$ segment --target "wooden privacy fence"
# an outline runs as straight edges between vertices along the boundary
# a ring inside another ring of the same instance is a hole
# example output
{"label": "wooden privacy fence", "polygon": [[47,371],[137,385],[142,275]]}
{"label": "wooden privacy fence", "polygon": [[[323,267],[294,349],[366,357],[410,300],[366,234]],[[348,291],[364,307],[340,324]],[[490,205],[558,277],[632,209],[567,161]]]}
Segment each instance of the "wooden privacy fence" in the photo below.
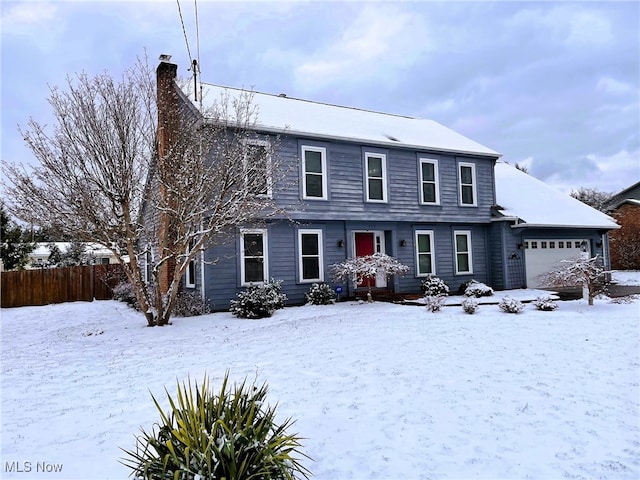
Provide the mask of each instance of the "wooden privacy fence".
{"label": "wooden privacy fence", "polygon": [[75,301],[89,301],[111,299],[113,287],[122,281],[124,275],[122,266],[118,264],[99,265],[44,269],[1,272],[1,290],[0,302],[2,308],[11,307],[44,305]]}

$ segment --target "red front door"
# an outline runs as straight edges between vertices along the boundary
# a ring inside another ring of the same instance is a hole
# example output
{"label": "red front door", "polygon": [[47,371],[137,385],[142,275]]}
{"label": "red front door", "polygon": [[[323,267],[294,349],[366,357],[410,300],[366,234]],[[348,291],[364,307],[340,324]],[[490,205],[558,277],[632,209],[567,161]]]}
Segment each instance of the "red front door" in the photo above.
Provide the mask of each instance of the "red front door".
{"label": "red front door", "polygon": [[[371,255],[375,252],[375,236],[373,232],[355,232],[355,253],[356,257]],[[376,287],[376,278],[374,276],[364,278],[362,282],[357,285],[360,287]]]}

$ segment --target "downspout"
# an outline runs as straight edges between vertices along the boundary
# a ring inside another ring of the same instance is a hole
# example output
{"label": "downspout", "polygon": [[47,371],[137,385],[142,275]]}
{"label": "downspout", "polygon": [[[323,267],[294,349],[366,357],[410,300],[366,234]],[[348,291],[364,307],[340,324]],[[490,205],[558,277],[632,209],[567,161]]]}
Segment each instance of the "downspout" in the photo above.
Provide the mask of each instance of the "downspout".
{"label": "downspout", "polygon": [[200,270],[201,282],[201,297],[203,301],[206,301],[205,282],[205,249],[201,248],[200,260],[201,266]]}

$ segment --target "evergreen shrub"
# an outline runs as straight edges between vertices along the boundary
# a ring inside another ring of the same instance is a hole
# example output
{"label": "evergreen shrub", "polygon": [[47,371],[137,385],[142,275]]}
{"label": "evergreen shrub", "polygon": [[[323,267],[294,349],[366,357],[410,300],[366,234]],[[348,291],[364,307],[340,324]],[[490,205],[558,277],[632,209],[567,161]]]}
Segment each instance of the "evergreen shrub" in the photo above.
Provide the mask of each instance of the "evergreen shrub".
{"label": "evergreen shrub", "polygon": [[464,295],[468,297],[476,297],[476,298],[488,296],[492,296],[494,293],[493,289],[485,284],[475,280],[471,280],[462,284],[461,289]]}
{"label": "evergreen shrub", "polygon": [[203,480],[215,479],[238,480],[253,479],[293,480],[300,478],[309,478],[310,473],[300,462],[300,457],[308,457],[300,451],[300,437],[286,432],[294,423],[290,418],[277,425],[275,407],[266,406],[267,386],[245,385],[246,380],[240,386],[228,387],[228,373],[224,378],[220,392],[217,396],[210,389],[206,375],[201,386],[188,384],[178,385],[177,397],[167,394],[170,408],[166,414],[156,399],[152,396],[154,404],[160,415],[160,420],[149,433],[142,428],[142,434],[136,437],[135,450],[123,450],[126,455],[120,462],[132,470],[132,475],[137,479],[150,480]]}
{"label": "evergreen shrub", "polygon": [[189,317],[209,314],[211,311],[208,304],[197,291],[180,291],[177,295],[173,313],[175,316],[182,317]]}
{"label": "evergreen shrub", "polygon": [[237,300],[230,301],[230,312],[237,317],[255,319],[264,318],[272,316],[275,311],[284,307],[284,303],[287,299],[286,295],[281,292],[282,281],[271,279],[270,281],[261,285],[254,285],[237,294]]}
{"label": "evergreen shrub", "polygon": [[479,307],[479,301],[473,298],[466,298],[462,300],[462,308],[465,313],[472,314],[476,313]]}
{"label": "evergreen shrub", "polygon": [[557,302],[553,300],[548,296],[538,296],[533,303],[535,307],[539,310],[544,311],[551,311],[555,310],[558,306]]}
{"label": "evergreen shrub", "polygon": [[441,295],[445,295],[445,296],[449,294],[449,287],[443,280],[438,277],[434,275],[428,275],[421,283],[421,290],[424,296],[428,296]]}
{"label": "evergreen shrub", "polygon": [[430,312],[435,313],[440,311],[444,305],[446,300],[446,296],[442,295],[428,295],[424,297],[425,299],[425,304],[427,308]]}
{"label": "evergreen shrub", "polygon": [[508,296],[501,299],[498,305],[501,310],[506,313],[511,313],[516,314],[521,312],[524,308],[524,304],[518,300]]}
{"label": "evergreen shrub", "polygon": [[317,305],[328,305],[334,303],[336,299],[336,295],[334,291],[329,284],[325,283],[313,283],[309,291],[305,294],[305,298],[308,304]]}

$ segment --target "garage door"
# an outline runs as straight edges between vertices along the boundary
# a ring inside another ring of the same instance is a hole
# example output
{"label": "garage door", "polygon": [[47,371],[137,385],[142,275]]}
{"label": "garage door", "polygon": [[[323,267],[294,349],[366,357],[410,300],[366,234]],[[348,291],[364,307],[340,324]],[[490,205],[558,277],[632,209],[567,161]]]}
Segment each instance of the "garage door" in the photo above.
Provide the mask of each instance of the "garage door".
{"label": "garage door", "polygon": [[563,260],[576,258],[583,254],[583,248],[590,254],[590,247],[589,242],[585,239],[526,239],[524,242],[525,254],[525,263],[527,275],[527,287],[533,288],[542,286],[540,281],[539,276],[553,269]]}

